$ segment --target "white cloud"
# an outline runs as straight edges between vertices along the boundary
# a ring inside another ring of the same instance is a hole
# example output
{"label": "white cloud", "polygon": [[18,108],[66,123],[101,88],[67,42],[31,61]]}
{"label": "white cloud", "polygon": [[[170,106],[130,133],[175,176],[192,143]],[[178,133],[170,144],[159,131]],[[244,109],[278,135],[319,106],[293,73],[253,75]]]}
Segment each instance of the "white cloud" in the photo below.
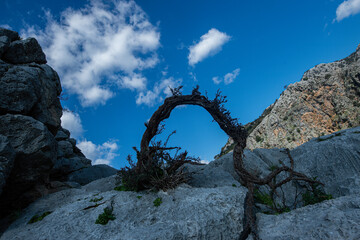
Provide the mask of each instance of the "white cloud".
{"label": "white cloud", "polygon": [[0,24],[0,27],[3,28],[7,29],[12,30],[11,26],[10,26],[7,24]]}
{"label": "white cloud", "polygon": [[223,80],[218,78],[220,77],[215,76],[217,77],[214,77],[212,78],[213,82],[217,85],[221,83],[222,81]]}
{"label": "white cloud", "polygon": [[77,146],[88,159],[91,159],[93,164],[106,164],[110,165],[112,160],[119,154],[117,154],[118,146],[115,140],[111,140],[99,145],[94,144],[94,143],[83,138],[83,134],[84,130],[81,121],[81,119],[78,113],[75,113],[68,110],[64,110],[61,118],[61,122],[62,127],[69,130],[71,134],[71,136],[77,139]]}
{"label": "white cloud", "polygon": [[212,78],[212,79],[215,84],[219,84],[223,81],[225,85],[227,85],[233,82],[237,76],[238,76],[240,72],[240,68],[239,68],[235,69],[235,70],[231,72],[226,74],[223,79],[218,77],[218,76]]}
{"label": "white cloud", "polygon": [[43,47],[50,65],[58,71],[64,88],[70,93],[78,95],[83,106],[102,104],[115,95],[113,86],[135,90],[142,91],[146,88],[147,79],[141,74],[142,70],[154,67],[159,62],[156,51],[160,45],[160,35],[157,28],[150,23],[144,11],[133,1],[114,0],[108,1],[93,0],[90,4],[79,10],[68,9],[61,13],[60,21],[55,21],[50,12],[46,12],[47,24],[45,30],[37,30],[35,26],[30,26],[21,33],[25,36],[35,36]]}
{"label": "white cloud", "polygon": [[87,158],[91,159],[93,164],[105,164],[110,165],[111,161],[118,155],[116,152],[118,150],[118,146],[116,142],[114,141],[109,141],[104,143],[100,145],[97,145],[92,142],[85,139],[85,140],[80,141],[77,145],[77,146],[83,153]]}
{"label": "white cloud", "polygon": [[349,17],[351,15],[355,15],[359,13],[360,13],[360,0],[348,0],[341,3],[336,10],[336,20],[339,22],[345,18]]}
{"label": "white cloud", "polygon": [[84,130],[83,129],[81,121],[79,114],[72,112],[68,110],[64,109],[63,112],[63,114],[61,118],[61,123],[62,127],[70,131],[72,137],[77,138],[78,138],[81,136],[82,136]]}
{"label": "white cloud", "polygon": [[190,45],[189,51],[190,51],[188,56],[189,64],[192,66],[203,60],[209,56],[214,55],[219,52],[224,44],[230,40],[230,36],[229,36],[225,33],[223,33],[214,28],[211,28],[207,33],[202,36],[201,37],[199,42],[191,46]]}
{"label": "white cloud", "polygon": [[169,87],[173,88],[177,87],[181,85],[182,80],[180,79],[175,80],[173,77],[169,77],[171,78],[164,79],[159,82],[155,84],[153,90],[148,90],[145,92],[140,92],[136,100],[137,105],[144,104],[150,106],[152,106],[157,103],[162,101],[163,99],[162,94],[163,94],[167,97],[171,96],[171,91]]}

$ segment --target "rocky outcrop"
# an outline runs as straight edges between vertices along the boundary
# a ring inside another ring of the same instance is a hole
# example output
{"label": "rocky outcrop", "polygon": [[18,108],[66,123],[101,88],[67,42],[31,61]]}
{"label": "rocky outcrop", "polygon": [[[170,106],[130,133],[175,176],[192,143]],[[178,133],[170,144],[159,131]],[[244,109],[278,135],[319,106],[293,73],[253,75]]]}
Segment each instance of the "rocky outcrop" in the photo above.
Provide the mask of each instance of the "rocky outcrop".
{"label": "rocky outcrop", "polygon": [[[61,122],[62,108],[60,103],[61,85],[58,75],[46,62],[45,55],[37,41],[33,38],[22,40],[17,33],[0,27],[0,219],[15,210],[20,209],[40,197],[53,192],[86,184],[94,180],[114,174],[116,170],[108,166],[93,167],[90,160],[86,158],[76,146],[76,140],[70,137],[70,133],[65,129],[61,128]],[[0,220],[0,232],[4,223]],[[82,174],[78,171],[84,172],[85,167],[88,171]]]}
{"label": "rocky outcrop", "polygon": [[[52,194],[35,202],[22,212],[19,217],[8,229],[0,239],[124,239],[207,239],[211,240],[224,239],[237,239],[242,230],[243,208],[247,189],[239,184],[233,165],[232,155],[228,154],[206,165],[185,165],[185,171],[191,174],[191,181],[166,192],[118,192],[113,190],[117,181],[114,176],[95,181],[78,189],[70,189]],[[295,169],[324,182],[326,191],[333,194],[334,199],[303,207],[278,215],[257,214],[260,239],[337,239],[358,239],[360,228],[360,201],[358,197],[360,190],[360,126],[310,140],[309,142],[291,151],[296,165]],[[245,150],[245,167],[261,176],[270,173],[270,168],[281,161],[288,165],[288,155],[281,149],[257,149],[253,151]],[[112,208],[115,219],[104,225],[95,224],[96,220],[106,207]],[[31,224],[27,223],[35,215],[40,215],[46,212],[52,212],[41,221]],[[154,206],[154,201],[160,197],[162,202],[158,207]],[[285,189],[285,194],[293,194]]]}
{"label": "rocky outcrop", "polygon": [[[346,58],[335,62],[324,64],[320,64],[305,72],[300,82],[290,84],[277,101],[264,111],[264,113],[255,121],[244,126],[248,129],[249,135],[246,146],[250,149],[263,148],[294,148],[304,143],[313,138],[360,125],[360,46],[356,51]],[[221,155],[230,151],[233,146],[230,139],[222,151]]]}

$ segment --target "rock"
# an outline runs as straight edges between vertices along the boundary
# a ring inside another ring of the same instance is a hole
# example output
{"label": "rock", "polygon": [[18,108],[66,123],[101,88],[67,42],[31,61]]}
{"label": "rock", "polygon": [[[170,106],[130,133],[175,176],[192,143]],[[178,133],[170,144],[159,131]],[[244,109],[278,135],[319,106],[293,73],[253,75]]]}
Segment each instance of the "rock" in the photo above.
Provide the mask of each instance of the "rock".
{"label": "rock", "polygon": [[214,188],[218,187],[227,186],[233,186],[234,183],[237,187],[240,185],[238,181],[234,179],[232,175],[221,167],[211,163],[207,165],[198,165],[184,164],[184,172],[190,173],[190,177],[189,184],[194,187]]}
{"label": "rock", "polygon": [[18,33],[14,31],[13,31],[3,28],[0,27],[0,36],[5,36],[12,42],[18,40],[20,40],[20,37]]}
{"label": "rock", "polygon": [[[266,109],[260,117],[254,121],[245,125],[249,133],[246,146],[250,149],[263,148],[288,148],[292,149],[308,141],[313,138],[360,125],[360,50],[358,46],[356,51],[346,58],[335,62],[324,64],[320,64],[304,73],[301,81],[289,85],[286,89],[274,103]],[[229,140],[219,155],[222,155],[230,151],[234,147]]]}
{"label": "rock", "polygon": [[57,133],[55,137],[56,140],[59,141],[68,139],[70,136],[70,132],[67,130],[61,127],[60,128]]}
{"label": "rock", "polygon": [[6,51],[10,44],[10,41],[8,37],[6,36],[0,36],[0,59],[1,57],[5,51]]}
{"label": "rock", "polygon": [[15,157],[15,152],[11,145],[10,144],[7,137],[0,135],[0,195],[1,195],[3,187],[5,186],[6,182],[7,179],[10,174],[11,170],[13,169]]}
{"label": "rock", "polygon": [[59,98],[61,91],[61,87],[59,77],[53,69],[47,65],[31,64],[18,66],[0,62],[0,114],[15,113],[31,116],[36,119],[47,125],[54,134],[60,126],[60,118],[62,114],[62,109]]}
{"label": "rock", "polygon": [[73,172],[68,175],[67,181],[76,182],[82,185],[84,185],[96,180],[110,176],[115,174],[119,171],[107,165],[103,164],[98,164],[100,165],[88,166],[90,167],[81,168],[80,170]]}
{"label": "rock", "polygon": [[[79,189],[72,189],[56,193],[37,201],[24,211],[17,221],[13,223],[1,237],[1,239],[85,239],[145,239],[200,239],[236,239],[242,229],[243,204],[245,193],[244,188],[235,188],[230,186],[214,188],[193,188],[185,184],[167,192],[152,193],[140,192],[120,192],[112,190],[101,191],[103,188],[110,189],[114,187],[113,177],[96,181]],[[94,223],[107,206],[112,206],[114,215],[116,219],[108,222],[105,226]],[[27,224],[31,217],[46,211],[53,211],[47,216],[40,222]],[[95,204],[89,200],[102,197],[99,203],[105,203],[97,207],[85,210],[83,209]],[[162,199],[160,206],[156,207],[153,202],[157,197]],[[141,196],[140,200],[137,196]]]}
{"label": "rock", "polygon": [[12,208],[25,206],[41,195],[42,188],[48,181],[49,172],[56,160],[57,152],[57,145],[52,134],[49,131],[44,124],[28,116],[7,114],[0,117],[0,134],[6,136],[10,144],[13,148],[16,154],[14,165],[6,185],[3,190],[3,193],[0,199],[0,215]]}
{"label": "rock", "polygon": [[360,199],[358,195],[350,195],[335,199],[297,209],[290,212],[278,215],[272,215],[258,214],[258,223],[259,235],[261,239],[272,240],[300,240],[304,239],[311,240],[326,239],[330,240],[337,239],[360,239]]}
{"label": "rock", "polygon": [[3,60],[10,63],[15,64],[35,63],[42,64],[46,64],[46,58],[39,44],[35,38],[28,38],[24,40],[17,40],[10,43],[10,45],[5,52],[2,57]]}
{"label": "rock", "polygon": [[71,156],[73,153],[73,146],[70,142],[65,140],[60,140],[62,141],[58,141],[58,152],[57,156],[58,158],[67,157]]}
{"label": "rock", "polygon": [[295,161],[295,169],[300,172],[306,173],[313,177],[317,177],[318,180],[325,183],[325,190],[335,197],[344,196],[352,194],[360,194],[360,127],[340,131],[336,133],[318,138],[313,139],[291,151],[291,153]]}

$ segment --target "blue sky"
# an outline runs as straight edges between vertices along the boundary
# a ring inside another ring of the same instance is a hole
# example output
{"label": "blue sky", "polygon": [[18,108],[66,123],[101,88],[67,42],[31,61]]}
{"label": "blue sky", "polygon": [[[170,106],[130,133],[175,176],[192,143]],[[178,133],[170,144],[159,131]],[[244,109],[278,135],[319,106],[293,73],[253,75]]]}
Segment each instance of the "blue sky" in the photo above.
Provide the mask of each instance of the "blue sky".
{"label": "blue sky", "polygon": [[[229,98],[226,106],[241,123],[245,124],[257,118],[263,110],[277,99],[285,86],[300,80],[303,73],[317,64],[331,62],[345,57],[355,50],[360,41],[360,0],[274,1],[259,0],[255,1],[186,1],[172,0],[104,1],[98,0],[90,1],[0,0],[0,25],[20,32],[23,37],[35,36],[43,47],[50,65],[58,72],[61,79],[64,93],[62,106],[70,111],[65,111],[62,120],[65,127],[70,129],[84,153],[95,163],[106,163],[118,168],[124,165],[127,154],[134,155],[133,146],[138,147],[145,128],[144,124],[169,93],[168,86],[184,85],[184,94],[190,93],[193,86],[200,85],[200,91],[213,97],[218,88]],[[188,106],[176,109],[166,123],[164,137],[175,129],[177,133],[171,138],[170,145],[179,146],[205,161],[211,161],[228,139],[205,111],[197,107]]]}

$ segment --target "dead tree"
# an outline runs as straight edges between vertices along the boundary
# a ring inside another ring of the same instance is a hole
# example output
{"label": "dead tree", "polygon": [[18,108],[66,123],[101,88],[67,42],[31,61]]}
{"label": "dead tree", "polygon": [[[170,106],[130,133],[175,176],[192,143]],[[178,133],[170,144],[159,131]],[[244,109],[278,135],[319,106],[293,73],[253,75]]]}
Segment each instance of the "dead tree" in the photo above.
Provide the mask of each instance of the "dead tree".
{"label": "dead tree", "polygon": [[[164,151],[174,149],[160,146],[150,146],[152,139],[159,133],[162,121],[170,117],[171,111],[176,107],[182,105],[194,105],[202,107],[212,116],[214,120],[226,134],[234,140],[235,146],[233,151],[234,167],[240,178],[241,184],[248,189],[244,205],[243,231],[239,239],[246,239],[250,233],[255,239],[259,239],[257,228],[255,211],[254,190],[256,186],[267,185],[274,191],[278,188],[290,181],[295,180],[321,184],[320,182],[309,178],[303,174],[294,171],[294,162],[289,153],[291,165],[290,167],[283,165],[276,169],[264,178],[260,178],[245,169],[243,159],[243,152],[246,146],[247,133],[244,127],[238,123],[237,119],[232,118],[229,111],[225,109],[224,104],[226,101],[226,97],[222,96],[219,90],[214,99],[210,101],[207,96],[201,95],[197,87],[192,90],[192,95],[181,95],[181,87],[172,90],[173,96],[166,98],[164,102],[154,113],[150,119],[146,124],[146,129],[141,140],[140,151],[135,148],[137,155],[137,164],[133,166],[135,175],[139,176],[145,173],[158,174],[152,170],[155,155],[159,151]],[[186,151],[171,167],[176,170],[186,161]],[[289,176],[278,183],[272,180],[282,172],[287,172]],[[148,179],[142,179],[138,184],[147,184],[152,181]]]}

